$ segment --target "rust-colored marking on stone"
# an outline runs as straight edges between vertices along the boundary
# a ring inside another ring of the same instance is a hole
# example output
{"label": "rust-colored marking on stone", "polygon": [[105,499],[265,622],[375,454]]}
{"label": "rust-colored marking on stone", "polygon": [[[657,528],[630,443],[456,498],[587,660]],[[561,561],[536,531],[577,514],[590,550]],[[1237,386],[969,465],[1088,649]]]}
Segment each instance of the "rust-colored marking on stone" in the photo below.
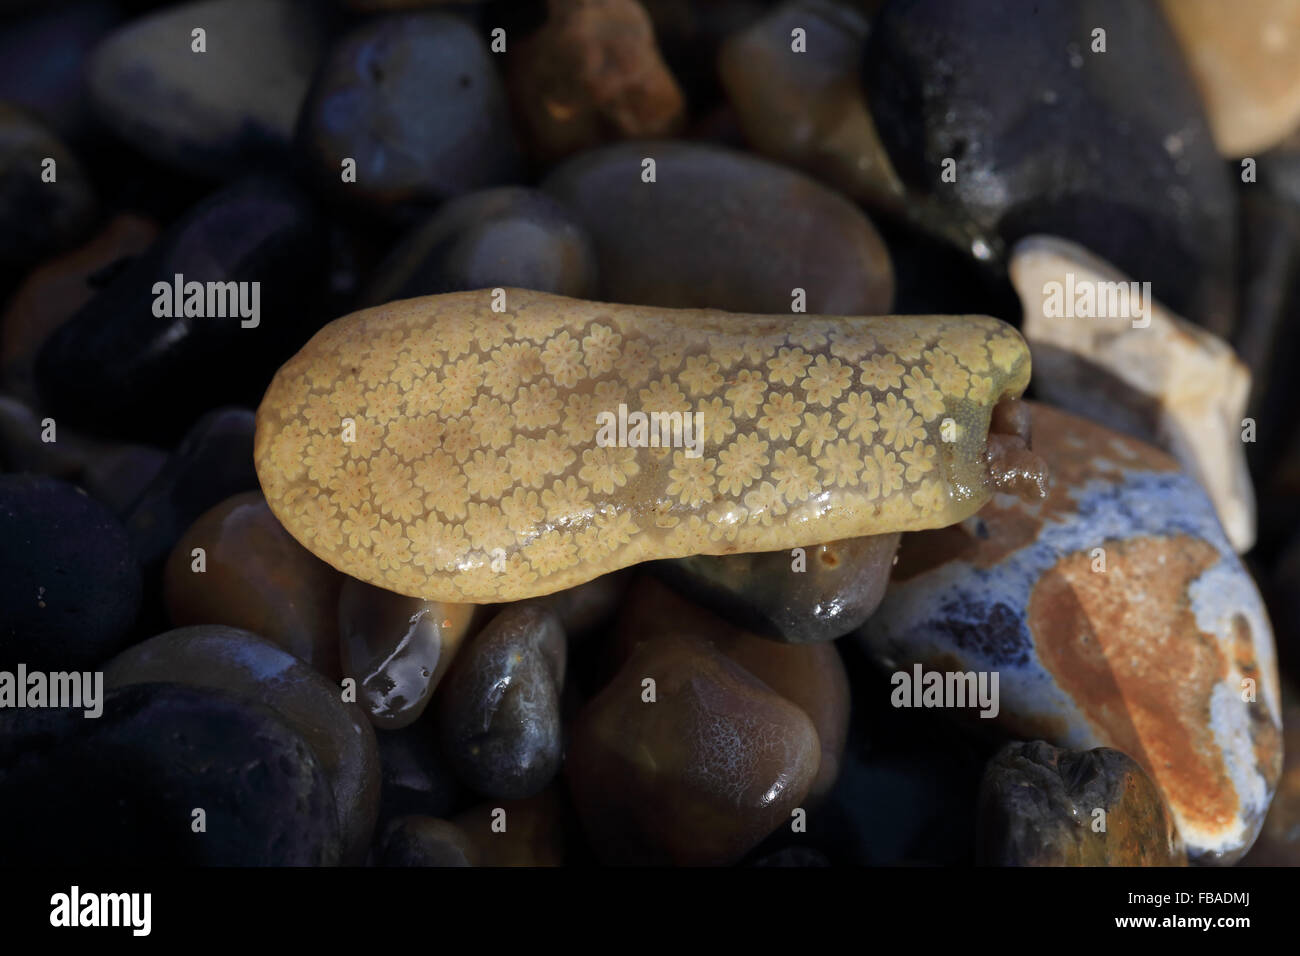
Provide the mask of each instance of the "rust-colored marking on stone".
{"label": "rust-colored marking on stone", "polygon": [[1062,559],[1040,578],[1030,597],[1028,619],[1041,662],[1062,688],[1088,716],[1102,741],[1133,756],[1156,781],[1182,820],[1211,830],[1232,824],[1240,803],[1211,730],[1210,697],[1214,686],[1228,675],[1229,664],[1213,637],[1199,630],[1188,598],[1188,586],[1222,557],[1210,544],[1185,536],[1169,539],[1146,537],[1104,542],[1110,559],[1107,572],[1093,573],[1091,555],[1079,551]]}
{"label": "rust-colored marking on stone", "polygon": [[1077,513],[1077,504],[1071,493],[1091,481],[1103,480],[1118,484],[1125,480],[1125,470],[1168,472],[1182,469],[1176,460],[1152,446],[1116,433],[1052,407],[1035,402],[1025,402],[1031,412],[1034,453],[1049,462],[1054,483],[1046,500],[1029,503],[1003,497],[994,498],[977,513],[986,526],[987,536],[978,539],[959,526],[904,535],[892,579],[901,582],[953,560],[960,560],[982,569],[993,567],[1013,553],[1036,541],[1047,521],[1058,521]]}

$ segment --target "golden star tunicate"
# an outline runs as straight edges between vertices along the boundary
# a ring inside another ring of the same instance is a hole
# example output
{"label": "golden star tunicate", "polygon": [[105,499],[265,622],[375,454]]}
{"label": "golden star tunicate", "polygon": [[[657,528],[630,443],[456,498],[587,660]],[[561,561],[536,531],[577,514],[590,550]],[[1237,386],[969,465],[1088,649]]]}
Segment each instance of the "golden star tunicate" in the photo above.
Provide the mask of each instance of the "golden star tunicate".
{"label": "golden star tunicate", "polygon": [[[283,525],[314,554],[353,577],[396,592],[433,600],[479,603],[516,600],[557,591],[640,561],[693,555],[777,550],[851,537],[945,526],[970,516],[990,497],[985,449],[991,412],[997,401],[1021,394],[1031,373],[1027,348],[1015,330],[995,319],[977,316],[841,317],[739,314],[605,304],[509,288],[408,299],[355,313],[327,325],[277,373],[258,410],[254,460],[268,503]],[[637,412],[674,425],[652,446],[635,423]],[[694,435],[677,426],[673,414],[699,425]],[[620,427],[601,429],[617,415]]]}

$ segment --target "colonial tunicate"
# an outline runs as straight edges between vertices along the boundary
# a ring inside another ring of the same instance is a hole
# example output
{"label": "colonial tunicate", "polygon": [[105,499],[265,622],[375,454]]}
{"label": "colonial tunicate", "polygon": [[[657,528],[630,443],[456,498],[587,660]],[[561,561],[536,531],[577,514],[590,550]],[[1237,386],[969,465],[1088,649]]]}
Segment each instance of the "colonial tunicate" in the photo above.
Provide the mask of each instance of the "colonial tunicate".
{"label": "colonial tunicate", "polygon": [[254,458],[268,502],[286,528],[319,557],[353,577],[406,595],[464,603],[520,600],[580,584],[600,574],[650,559],[782,549],[856,536],[941,527],[966,519],[988,499],[999,454],[990,455],[987,434],[995,403],[1023,392],[1031,371],[1026,345],[1015,331],[996,319],[975,316],[879,317],[768,316],[602,304],[510,288],[410,299],[354,313],[325,327],[277,373],[258,411]]}

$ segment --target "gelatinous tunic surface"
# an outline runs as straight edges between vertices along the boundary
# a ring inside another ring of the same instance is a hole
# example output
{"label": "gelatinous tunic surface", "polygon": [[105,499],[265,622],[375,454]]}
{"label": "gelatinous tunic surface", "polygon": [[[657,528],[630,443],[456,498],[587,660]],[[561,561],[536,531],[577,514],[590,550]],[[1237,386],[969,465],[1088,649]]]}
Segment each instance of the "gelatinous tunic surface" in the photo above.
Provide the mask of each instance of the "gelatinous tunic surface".
{"label": "gelatinous tunic surface", "polygon": [[[288,530],[314,553],[348,575],[394,591],[428,599],[478,603],[520,599],[569,587],[621,567],[650,559],[782,549],[857,536],[946,526],[972,514],[987,500],[985,446],[991,410],[1000,398],[1021,394],[1031,373],[1027,347],[1013,328],[991,317],[750,315],[603,304],[514,289],[504,291],[504,312],[488,290],[409,299],[355,313],[327,325],[276,374],[257,413],[256,468],[270,507]],[[659,447],[619,447],[617,427],[601,429],[622,407],[630,444],[651,439],[632,413],[699,413],[701,447],[674,427]]]}

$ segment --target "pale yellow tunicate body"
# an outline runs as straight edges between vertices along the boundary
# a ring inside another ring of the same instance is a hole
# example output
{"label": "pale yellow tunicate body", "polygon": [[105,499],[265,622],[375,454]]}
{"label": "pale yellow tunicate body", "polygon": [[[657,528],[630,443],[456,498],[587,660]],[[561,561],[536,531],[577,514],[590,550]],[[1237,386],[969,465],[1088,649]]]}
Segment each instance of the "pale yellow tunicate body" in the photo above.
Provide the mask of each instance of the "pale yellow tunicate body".
{"label": "pale yellow tunicate body", "polygon": [[[475,603],[517,600],[553,592],[642,561],[691,555],[778,550],[870,534],[941,527],[965,519],[988,499],[984,450],[992,408],[1001,398],[1019,396],[1030,378],[1030,354],[1016,330],[996,319],[977,316],[838,317],[742,314],[604,304],[509,288],[499,313],[491,289],[410,299],[354,313],[326,326],[276,374],[257,413],[256,468],[270,507],[295,538],[338,570],[380,587],[425,599]],[[619,410],[634,427],[633,413],[700,413],[702,447],[626,447],[605,444]]]}

